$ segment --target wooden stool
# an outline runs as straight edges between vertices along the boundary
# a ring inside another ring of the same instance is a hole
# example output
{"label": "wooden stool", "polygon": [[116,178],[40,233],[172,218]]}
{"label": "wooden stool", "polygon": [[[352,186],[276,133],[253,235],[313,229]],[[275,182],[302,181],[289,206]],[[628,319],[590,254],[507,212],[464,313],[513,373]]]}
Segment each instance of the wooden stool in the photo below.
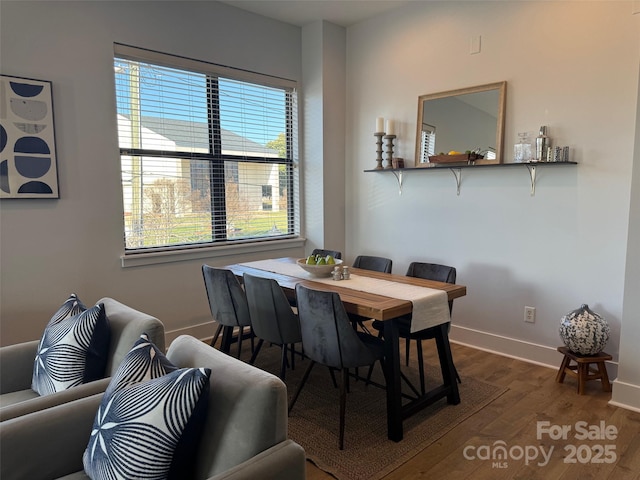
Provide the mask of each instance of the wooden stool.
{"label": "wooden stool", "polygon": [[[564,355],[564,357],[556,378],[557,383],[563,383],[566,374],[568,373],[574,376],[578,379],[578,383],[577,390],[580,395],[584,395],[584,389],[586,381],[600,379],[602,383],[602,389],[606,392],[611,392],[611,387],[605,365],[605,361],[612,360],[612,356],[603,352],[590,356],[578,354],[571,351],[566,347],[558,347],[558,351]],[[596,364],[598,369],[590,368],[590,364]],[[575,361],[576,365],[571,365],[571,361]]]}

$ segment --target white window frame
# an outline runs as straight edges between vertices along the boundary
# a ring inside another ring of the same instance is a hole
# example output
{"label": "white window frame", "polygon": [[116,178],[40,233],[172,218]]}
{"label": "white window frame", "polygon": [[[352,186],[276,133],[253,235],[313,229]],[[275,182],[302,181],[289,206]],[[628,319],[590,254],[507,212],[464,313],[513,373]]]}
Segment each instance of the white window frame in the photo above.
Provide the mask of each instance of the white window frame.
{"label": "white window frame", "polygon": [[[297,102],[293,94],[293,116],[289,149],[291,153],[287,161],[291,167],[293,187],[290,196],[292,207],[288,217],[293,219],[293,229],[279,237],[263,237],[235,240],[216,241],[193,245],[165,246],[157,248],[126,249],[121,257],[123,267],[170,262],[232,255],[248,251],[256,252],[303,247],[304,239],[300,237],[300,204],[298,166],[298,143]],[[114,44],[114,57],[181,69],[273,87],[296,90],[298,85],[295,81],[232,68],[121,44]],[[127,154],[126,149],[120,148],[121,156]]]}

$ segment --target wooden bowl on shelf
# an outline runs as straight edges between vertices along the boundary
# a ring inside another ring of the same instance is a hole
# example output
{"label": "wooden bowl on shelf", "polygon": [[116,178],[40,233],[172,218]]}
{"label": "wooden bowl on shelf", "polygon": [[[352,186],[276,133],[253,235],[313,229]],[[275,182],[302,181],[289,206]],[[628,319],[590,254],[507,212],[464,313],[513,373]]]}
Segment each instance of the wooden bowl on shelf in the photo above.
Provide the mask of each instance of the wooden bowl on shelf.
{"label": "wooden bowl on shelf", "polygon": [[464,153],[466,154],[444,155],[437,155],[429,156],[429,163],[466,163],[485,158],[483,155],[476,153]]}

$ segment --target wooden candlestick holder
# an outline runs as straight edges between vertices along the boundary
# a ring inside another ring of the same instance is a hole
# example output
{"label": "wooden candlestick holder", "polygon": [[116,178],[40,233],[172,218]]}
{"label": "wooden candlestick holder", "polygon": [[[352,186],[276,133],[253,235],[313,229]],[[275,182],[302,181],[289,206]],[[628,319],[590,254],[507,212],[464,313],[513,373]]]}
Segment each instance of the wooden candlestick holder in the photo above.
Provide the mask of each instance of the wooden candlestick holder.
{"label": "wooden candlestick holder", "polygon": [[384,135],[384,138],[387,142],[386,148],[387,152],[387,164],[385,168],[389,169],[393,168],[392,162],[393,156],[393,141],[396,137],[396,135]]}
{"label": "wooden candlestick holder", "polygon": [[383,151],[382,146],[383,142],[382,139],[384,135],[384,132],[377,132],[373,134],[377,138],[376,142],[377,146],[376,154],[377,152],[376,160],[377,164],[375,168],[377,170],[383,169],[382,162],[383,162],[382,153]]}

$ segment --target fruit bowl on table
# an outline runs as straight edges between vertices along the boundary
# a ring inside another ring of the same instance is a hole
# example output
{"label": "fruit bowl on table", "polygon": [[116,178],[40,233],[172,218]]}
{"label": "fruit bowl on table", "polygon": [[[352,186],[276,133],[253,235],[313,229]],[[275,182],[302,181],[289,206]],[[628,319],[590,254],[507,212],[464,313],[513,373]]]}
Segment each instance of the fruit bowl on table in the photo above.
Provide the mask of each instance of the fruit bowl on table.
{"label": "fruit bowl on table", "polygon": [[303,269],[309,273],[313,276],[320,277],[327,277],[331,276],[331,272],[333,271],[334,267],[342,264],[342,260],[336,258],[334,264],[323,264],[319,265],[315,264],[306,264],[307,258],[297,259],[297,264]]}

